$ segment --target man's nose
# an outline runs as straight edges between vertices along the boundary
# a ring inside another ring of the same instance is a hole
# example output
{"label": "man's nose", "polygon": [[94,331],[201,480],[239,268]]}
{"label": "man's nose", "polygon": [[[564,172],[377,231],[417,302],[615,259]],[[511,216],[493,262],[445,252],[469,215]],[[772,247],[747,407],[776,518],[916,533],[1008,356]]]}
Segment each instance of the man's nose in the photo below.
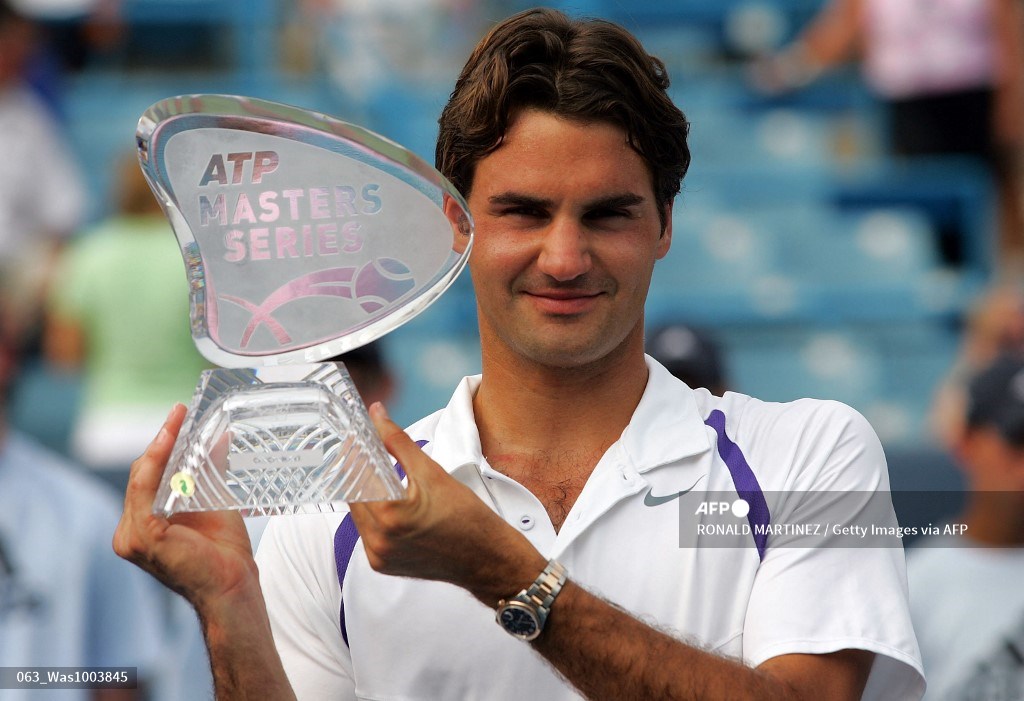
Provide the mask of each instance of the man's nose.
{"label": "man's nose", "polygon": [[540,271],[559,281],[567,281],[577,278],[590,270],[591,264],[590,242],[586,232],[579,222],[568,218],[560,218],[555,220],[545,233],[538,262]]}

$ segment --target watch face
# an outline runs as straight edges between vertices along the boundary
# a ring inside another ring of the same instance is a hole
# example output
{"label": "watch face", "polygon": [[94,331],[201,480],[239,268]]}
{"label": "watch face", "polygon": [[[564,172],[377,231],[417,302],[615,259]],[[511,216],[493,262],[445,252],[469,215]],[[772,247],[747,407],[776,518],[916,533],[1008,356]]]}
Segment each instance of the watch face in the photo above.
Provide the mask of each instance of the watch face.
{"label": "watch face", "polygon": [[511,634],[525,640],[530,640],[536,637],[540,631],[539,622],[533,610],[520,604],[516,606],[517,602],[512,602],[500,611],[499,620],[502,626]]}

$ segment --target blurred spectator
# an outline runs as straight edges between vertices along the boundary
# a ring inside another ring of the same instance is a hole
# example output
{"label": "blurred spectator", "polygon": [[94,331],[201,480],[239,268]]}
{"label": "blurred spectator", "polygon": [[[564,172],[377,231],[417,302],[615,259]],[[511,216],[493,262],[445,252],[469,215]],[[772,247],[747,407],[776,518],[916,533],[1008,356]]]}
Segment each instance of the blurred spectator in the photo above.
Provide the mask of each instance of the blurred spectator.
{"label": "blurred spectator", "polygon": [[19,277],[10,283],[17,289],[12,310],[13,331],[19,335],[31,335],[37,330],[44,289],[49,277],[58,242],[70,236],[81,223],[86,205],[86,191],[61,126],[24,80],[27,62],[36,45],[37,29],[34,24],[13,10],[6,0],[0,0],[0,153],[4,154],[0,162],[0,266]]}
{"label": "blurred spectator", "polygon": [[93,56],[107,54],[120,46],[124,28],[120,15],[121,0],[6,0],[16,11],[33,23],[38,38],[25,69],[25,79],[37,92],[43,101],[61,122],[67,118],[64,102],[64,76],[70,72],[77,72],[93,62]]}
{"label": "blurred spectator", "polygon": [[967,380],[1005,351],[1024,352],[1024,293],[1019,286],[1003,282],[993,287],[978,299],[969,314],[957,358],[952,369],[940,385],[934,400],[930,418],[933,430],[945,449],[952,450],[960,441],[964,426]]}
{"label": "blurred spectator", "polygon": [[[121,509],[110,488],[5,425],[3,411],[8,389],[16,371],[18,353],[7,335],[0,335],[0,470],[0,667],[86,666],[137,667],[141,682],[152,681],[161,643],[162,590],[114,555],[110,543]],[[20,690],[7,687],[0,695],[6,701],[21,699],[143,699],[142,690]]]}
{"label": "blurred spectator", "polygon": [[83,398],[70,444],[73,457],[102,474],[123,489],[131,461],[140,454],[162,424],[168,407],[176,402],[189,402],[202,370],[209,366],[197,352],[190,333],[189,292],[186,274],[178,242],[144,178],[134,155],[120,162],[118,213],[83,233],[63,255],[51,297],[44,346],[47,359],[58,368],[83,373]]}
{"label": "blurred spectator", "polygon": [[34,20],[44,32],[47,46],[59,63],[58,69],[75,71],[87,66],[93,54],[106,52],[118,46],[123,35],[124,25],[121,15],[121,0],[8,0],[21,14]]}
{"label": "blurred spectator", "polygon": [[[1010,274],[1024,274],[1024,209],[1022,205],[1021,149],[1024,137],[1024,8],[1018,0],[831,0],[811,25],[786,50],[755,65],[754,83],[770,91],[800,88],[859,49],[863,52],[863,71],[868,84],[888,108],[890,147],[897,156],[964,154],[977,157],[991,169],[999,191],[1000,230],[997,262]],[[957,259],[963,254],[947,236],[944,241],[947,257]]]}
{"label": "blurred spectator", "polygon": [[920,645],[928,687],[927,699],[1024,699],[1024,587],[1020,586],[1024,575],[1024,354],[1004,354],[971,378],[968,386],[965,425],[952,450],[964,473],[968,489],[964,512],[950,523],[968,527],[962,535],[948,534],[922,537],[908,553],[908,575],[912,616]]}
{"label": "blurred spectator", "polygon": [[649,334],[647,345],[647,352],[675,376],[692,388],[706,388],[713,394],[720,396],[729,388],[721,351],[717,343],[708,332],[680,323],[658,327]]}

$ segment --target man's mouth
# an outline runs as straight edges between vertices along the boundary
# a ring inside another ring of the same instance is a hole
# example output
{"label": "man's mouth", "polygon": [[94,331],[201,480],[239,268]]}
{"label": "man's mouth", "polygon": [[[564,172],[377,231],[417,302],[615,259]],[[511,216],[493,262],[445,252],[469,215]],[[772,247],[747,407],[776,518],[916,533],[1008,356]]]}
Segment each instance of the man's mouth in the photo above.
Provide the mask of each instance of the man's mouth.
{"label": "man's mouth", "polygon": [[550,314],[561,315],[578,314],[589,310],[595,305],[603,293],[599,291],[575,289],[539,289],[526,291],[524,293],[540,311]]}

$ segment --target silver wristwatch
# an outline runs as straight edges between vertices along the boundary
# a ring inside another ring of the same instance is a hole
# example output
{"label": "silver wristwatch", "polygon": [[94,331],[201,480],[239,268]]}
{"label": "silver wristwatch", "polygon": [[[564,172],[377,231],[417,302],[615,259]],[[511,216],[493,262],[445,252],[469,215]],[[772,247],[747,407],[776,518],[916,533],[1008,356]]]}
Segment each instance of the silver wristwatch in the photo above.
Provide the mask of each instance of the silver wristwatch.
{"label": "silver wristwatch", "polygon": [[542,632],[552,605],[567,579],[567,569],[555,560],[550,560],[542,572],[530,586],[511,598],[499,601],[496,613],[496,620],[507,632],[517,638],[527,641],[535,640]]}

